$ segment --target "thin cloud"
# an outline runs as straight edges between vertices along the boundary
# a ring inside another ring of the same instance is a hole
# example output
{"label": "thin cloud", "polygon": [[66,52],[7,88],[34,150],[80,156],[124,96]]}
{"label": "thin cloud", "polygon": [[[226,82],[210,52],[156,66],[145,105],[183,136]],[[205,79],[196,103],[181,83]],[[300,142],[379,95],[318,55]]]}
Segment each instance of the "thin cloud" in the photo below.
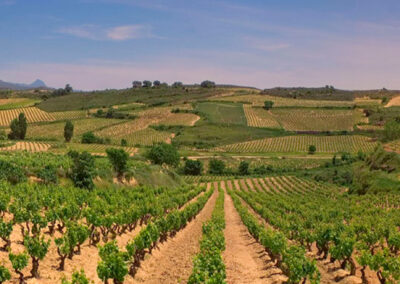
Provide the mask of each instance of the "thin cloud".
{"label": "thin cloud", "polygon": [[83,25],[79,26],[66,27],[62,28],[57,31],[59,33],[73,36],[86,39],[93,40],[102,40],[119,41],[123,41],[132,39],[147,38],[152,37],[151,30],[149,26],[143,25],[129,25],[119,26],[108,28],[101,27],[96,25]]}

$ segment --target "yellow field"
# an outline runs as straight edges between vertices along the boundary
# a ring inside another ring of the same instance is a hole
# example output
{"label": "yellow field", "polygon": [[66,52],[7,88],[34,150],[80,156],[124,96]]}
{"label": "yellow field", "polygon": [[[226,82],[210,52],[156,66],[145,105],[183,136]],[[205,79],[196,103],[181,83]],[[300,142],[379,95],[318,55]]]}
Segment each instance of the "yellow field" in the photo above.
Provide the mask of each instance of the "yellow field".
{"label": "yellow field", "polygon": [[107,148],[114,148],[123,149],[132,156],[136,153],[138,149],[133,147],[124,147],[111,145],[97,144],[88,144],[70,143],[66,143],[65,146],[66,147],[56,148],[57,147],[51,148],[51,152],[59,153],[63,153],[67,152],[71,150],[80,151],[86,151],[92,154],[103,156],[107,154],[105,152]]}
{"label": "yellow field", "polygon": [[397,97],[394,97],[387,103],[385,107],[398,106],[400,106],[400,96],[395,96]]}
{"label": "yellow field", "polygon": [[22,108],[6,110],[1,110],[0,113],[0,126],[9,126],[9,125],[13,119],[17,118],[22,111],[25,115],[27,119],[28,123],[40,122],[45,121],[54,121],[55,119],[53,115],[49,113],[43,111],[35,107],[28,107],[26,108]]}
{"label": "yellow field", "polygon": [[157,131],[151,128],[147,128],[142,130],[136,131],[130,134],[123,137],[123,138],[127,140],[128,144],[133,146],[138,145],[146,146],[150,146],[156,143],[165,142],[169,143],[173,135],[171,133],[163,131]]}
{"label": "yellow field", "polygon": [[253,107],[249,105],[245,104],[243,106],[245,114],[247,121],[247,125],[253,127],[259,127],[276,128],[280,128],[280,124],[278,122],[273,116],[270,111],[268,111],[260,107]]}
{"label": "yellow field", "polygon": [[38,142],[32,142],[19,141],[18,143],[17,141],[14,145],[0,148],[0,151],[23,151],[25,150],[31,152],[40,152],[47,151],[51,146],[50,144]]}

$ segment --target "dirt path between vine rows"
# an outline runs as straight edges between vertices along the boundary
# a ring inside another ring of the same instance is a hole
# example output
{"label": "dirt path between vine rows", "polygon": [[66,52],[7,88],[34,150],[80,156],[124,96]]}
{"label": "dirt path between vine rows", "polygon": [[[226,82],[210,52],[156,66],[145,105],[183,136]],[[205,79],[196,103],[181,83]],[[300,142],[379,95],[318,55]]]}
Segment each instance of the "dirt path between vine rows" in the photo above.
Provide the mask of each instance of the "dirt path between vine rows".
{"label": "dirt path between vine rows", "polygon": [[134,279],[130,277],[125,278],[124,283],[150,283],[159,284],[186,283],[192,271],[193,256],[199,252],[199,242],[202,236],[202,225],[204,221],[208,220],[211,216],[216,200],[218,193],[216,189],[213,194],[207,202],[205,206],[193,221],[188,224],[184,229],[176,234],[176,236],[164,243],[159,245],[159,249],[155,249],[151,255],[148,255],[142,263]]}
{"label": "dirt path between vine rows", "polygon": [[287,279],[278,268],[274,267],[269,257],[262,246],[251,236],[246,227],[242,222],[240,216],[234,207],[231,197],[226,192],[225,197],[225,211],[226,227],[224,233],[225,234],[226,248],[223,254],[223,257],[226,268],[227,277],[226,279],[228,284],[265,283],[282,283]]}

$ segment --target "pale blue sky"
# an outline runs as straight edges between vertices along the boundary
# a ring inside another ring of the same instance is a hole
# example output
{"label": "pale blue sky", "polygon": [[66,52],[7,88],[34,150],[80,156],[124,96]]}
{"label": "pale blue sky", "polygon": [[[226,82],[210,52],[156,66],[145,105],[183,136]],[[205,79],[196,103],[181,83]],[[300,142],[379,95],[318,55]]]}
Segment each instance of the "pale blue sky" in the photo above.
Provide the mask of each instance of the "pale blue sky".
{"label": "pale blue sky", "polygon": [[305,0],[301,1],[269,0],[66,0],[0,0],[0,79],[9,81],[30,82],[39,77],[51,86],[58,87],[68,82],[78,89],[124,88],[129,86],[132,80],[158,80],[170,82],[179,80],[188,83],[198,82],[208,79],[221,83],[248,85],[263,88],[278,86],[320,86],[328,84],[341,88],[360,89],[388,87],[400,89],[400,0]]}

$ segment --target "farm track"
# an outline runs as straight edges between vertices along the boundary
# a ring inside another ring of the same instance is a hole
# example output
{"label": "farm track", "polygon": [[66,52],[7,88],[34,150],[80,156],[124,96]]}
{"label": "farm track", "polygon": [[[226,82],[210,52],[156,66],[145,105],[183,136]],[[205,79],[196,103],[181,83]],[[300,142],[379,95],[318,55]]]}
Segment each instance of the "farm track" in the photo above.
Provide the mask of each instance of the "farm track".
{"label": "farm track", "polygon": [[[226,248],[223,254],[224,263],[226,264],[227,284],[252,283],[258,284],[261,283],[282,283],[286,280],[279,268],[273,266],[269,257],[266,253],[264,248],[251,236],[246,227],[242,222],[238,213],[234,207],[232,199],[228,194],[225,194],[225,212],[226,228],[224,232],[226,243]],[[221,186],[225,187],[225,183],[221,181]]]}
{"label": "farm track", "polygon": [[188,224],[183,230],[178,232],[175,237],[162,244],[158,244],[158,249],[155,249],[151,255],[143,261],[134,279],[128,277],[124,283],[152,283],[157,284],[161,283],[165,284],[174,283],[185,283],[188,279],[192,271],[193,263],[192,265],[193,256],[199,252],[200,246],[199,241],[202,235],[202,228],[203,222],[210,219],[218,194],[216,188],[213,194],[204,207],[193,221]]}

